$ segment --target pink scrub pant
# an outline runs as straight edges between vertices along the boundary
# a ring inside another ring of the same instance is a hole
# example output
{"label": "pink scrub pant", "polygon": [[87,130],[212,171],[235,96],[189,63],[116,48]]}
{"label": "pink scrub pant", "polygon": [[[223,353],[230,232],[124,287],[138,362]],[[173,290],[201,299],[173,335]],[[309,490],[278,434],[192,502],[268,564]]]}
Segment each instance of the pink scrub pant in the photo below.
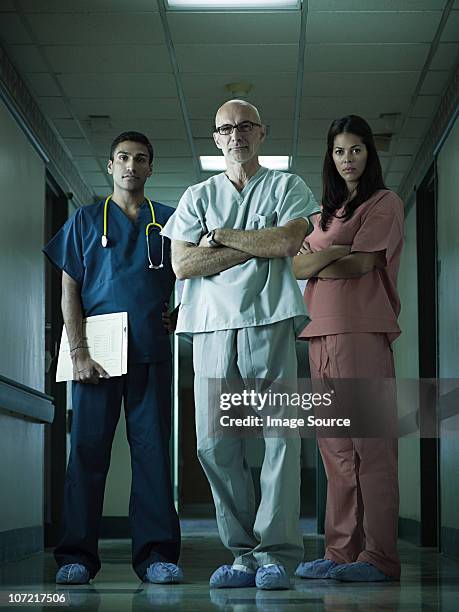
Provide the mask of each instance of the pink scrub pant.
{"label": "pink scrub pant", "polygon": [[[325,557],[340,564],[358,561],[370,563],[387,575],[396,579],[400,579],[400,562],[397,550],[397,533],[399,502],[398,479],[398,440],[387,438],[333,438],[317,437],[328,480],[325,526]],[[393,356],[386,335],[382,333],[347,333],[310,338],[309,351],[311,378],[394,378]]]}

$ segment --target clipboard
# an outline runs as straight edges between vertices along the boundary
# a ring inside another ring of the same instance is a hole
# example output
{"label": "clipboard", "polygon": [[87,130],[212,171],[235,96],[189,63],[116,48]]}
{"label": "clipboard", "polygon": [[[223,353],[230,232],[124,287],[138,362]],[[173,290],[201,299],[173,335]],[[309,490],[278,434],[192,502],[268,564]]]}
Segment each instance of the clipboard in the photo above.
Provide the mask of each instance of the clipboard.
{"label": "clipboard", "polygon": [[[128,340],[128,312],[123,312],[91,316],[83,319],[83,339],[86,347],[88,346],[91,358],[98,362],[108,373],[111,377],[120,376],[127,373]],[[56,382],[68,381],[73,380],[73,369],[66,329],[63,325],[56,375]]]}

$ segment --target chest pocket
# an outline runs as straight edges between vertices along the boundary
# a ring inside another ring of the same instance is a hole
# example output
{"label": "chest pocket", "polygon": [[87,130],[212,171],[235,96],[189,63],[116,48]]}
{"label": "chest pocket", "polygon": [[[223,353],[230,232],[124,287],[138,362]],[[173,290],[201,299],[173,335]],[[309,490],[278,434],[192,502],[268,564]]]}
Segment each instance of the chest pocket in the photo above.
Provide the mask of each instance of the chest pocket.
{"label": "chest pocket", "polygon": [[249,221],[249,227],[246,229],[260,229],[274,227],[277,225],[277,214],[278,213],[274,212],[267,215],[254,214]]}

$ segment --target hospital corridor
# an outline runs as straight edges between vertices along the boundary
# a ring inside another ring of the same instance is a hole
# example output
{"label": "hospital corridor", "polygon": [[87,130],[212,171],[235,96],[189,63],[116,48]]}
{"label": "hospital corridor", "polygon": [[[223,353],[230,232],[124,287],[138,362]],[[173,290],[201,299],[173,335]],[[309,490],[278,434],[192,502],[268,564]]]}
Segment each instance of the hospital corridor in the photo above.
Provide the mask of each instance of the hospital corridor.
{"label": "hospital corridor", "polygon": [[[457,611],[459,603],[459,0],[37,0],[0,0],[0,610],[189,611]],[[271,433],[266,418],[276,388],[294,413],[272,408],[278,429]]]}

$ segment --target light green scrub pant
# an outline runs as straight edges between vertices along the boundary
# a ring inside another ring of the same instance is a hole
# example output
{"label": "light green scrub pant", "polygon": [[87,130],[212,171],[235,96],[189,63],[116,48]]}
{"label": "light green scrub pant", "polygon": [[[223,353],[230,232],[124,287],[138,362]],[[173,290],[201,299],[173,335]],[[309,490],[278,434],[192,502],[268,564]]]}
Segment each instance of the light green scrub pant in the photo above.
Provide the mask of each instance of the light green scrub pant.
{"label": "light green scrub pant", "polygon": [[[271,563],[282,564],[290,574],[303,558],[303,540],[299,525],[300,499],[300,437],[293,432],[287,437],[264,437],[265,449],[260,479],[261,501],[256,509],[253,480],[246,456],[246,445],[251,443],[249,437],[208,436],[209,407],[208,402],[208,379],[263,379],[295,382],[297,377],[297,364],[293,318],[268,325],[193,334],[193,356],[195,375],[195,393],[197,448],[198,456],[210,484],[216,509],[216,518],[222,543],[234,554],[234,562],[255,570],[260,566]],[[220,410],[219,406],[213,406],[212,410]]]}

